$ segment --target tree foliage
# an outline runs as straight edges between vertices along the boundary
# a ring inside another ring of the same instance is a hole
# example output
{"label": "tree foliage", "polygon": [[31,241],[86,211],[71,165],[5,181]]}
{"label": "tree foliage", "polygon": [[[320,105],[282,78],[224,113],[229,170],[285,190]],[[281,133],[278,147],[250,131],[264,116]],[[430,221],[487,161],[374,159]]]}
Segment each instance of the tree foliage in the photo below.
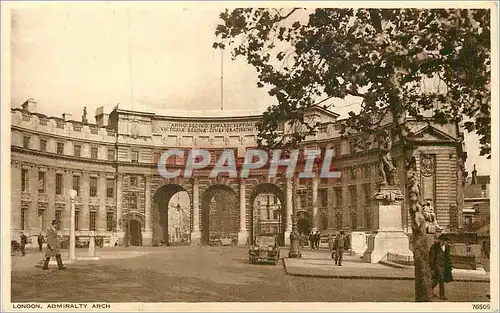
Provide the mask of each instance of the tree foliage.
{"label": "tree foliage", "polygon": [[278,104],[269,106],[259,125],[259,144],[269,148],[296,146],[308,136],[316,133],[318,125],[307,120],[308,109],[331,98],[359,97],[362,101],[359,114],[350,113],[348,118],[343,121],[342,133],[347,135],[373,133],[388,116],[392,119],[392,131],[403,151],[408,184],[406,193],[411,216],[415,266],[415,301],[429,301],[432,295],[425,222],[419,200],[420,191],[416,179],[416,167],[412,143],[413,134],[407,122],[407,117],[441,123],[462,123],[469,132],[476,132],[480,138],[481,155],[490,156],[491,131],[490,44],[490,11],[478,9],[465,10],[459,9],[317,9],[311,12],[300,8],[282,9],[241,8],[221,13],[222,23],[216,28],[217,41],[213,48],[231,49],[233,57],[243,57],[258,71],[259,87],[270,86],[269,94],[277,99]]}
{"label": "tree foliage", "polygon": [[[304,120],[306,110],[321,99],[344,98],[349,95],[360,97],[362,101],[360,114],[350,114],[344,125],[343,131],[370,132],[378,126],[384,115],[390,113],[398,123],[397,134],[407,138],[413,136],[410,130],[404,123],[404,117],[411,116],[420,120],[426,116],[439,123],[462,122],[469,133],[474,131],[480,136],[481,154],[490,156],[491,128],[490,109],[491,105],[490,72],[490,10],[429,9],[316,9],[307,16],[305,8],[282,9],[242,8],[221,13],[220,18],[224,21],[215,29],[219,40],[214,44],[214,48],[231,49],[233,57],[243,57],[258,71],[259,87],[270,86],[269,94],[277,99],[278,104],[269,106],[259,126],[259,139],[269,146],[295,145],[317,130],[317,125],[312,125]],[[301,125],[302,132],[293,132],[284,136],[278,127],[284,122]],[[433,88],[424,88],[426,81],[434,84]]]}

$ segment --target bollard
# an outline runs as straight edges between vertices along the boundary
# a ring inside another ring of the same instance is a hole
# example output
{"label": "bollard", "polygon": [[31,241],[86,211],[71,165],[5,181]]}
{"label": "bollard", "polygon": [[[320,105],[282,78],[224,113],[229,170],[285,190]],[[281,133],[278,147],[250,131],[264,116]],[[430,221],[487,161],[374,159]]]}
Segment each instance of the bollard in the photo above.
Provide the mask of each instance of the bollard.
{"label": "bollard", "polygon": [[90,237],[89,244],[89,248],[88,255],[91,257],[95,257],[95,236],[91,235]]}

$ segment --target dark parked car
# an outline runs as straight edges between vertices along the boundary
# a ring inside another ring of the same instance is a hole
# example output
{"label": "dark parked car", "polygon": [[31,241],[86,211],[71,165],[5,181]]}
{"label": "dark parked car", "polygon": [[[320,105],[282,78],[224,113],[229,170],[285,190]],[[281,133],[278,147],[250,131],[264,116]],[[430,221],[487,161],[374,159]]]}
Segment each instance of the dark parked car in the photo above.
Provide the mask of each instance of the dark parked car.
{"label": "dark parked car", "polygon": [[254,245],[250,247],[249,252],[249,261],[253,264],[259,262],[259,261],[272,262],[276,265],[278,263],[280,256],[280,251],[278,243],[278,238],[274,235],[260,235],[256,237]]}

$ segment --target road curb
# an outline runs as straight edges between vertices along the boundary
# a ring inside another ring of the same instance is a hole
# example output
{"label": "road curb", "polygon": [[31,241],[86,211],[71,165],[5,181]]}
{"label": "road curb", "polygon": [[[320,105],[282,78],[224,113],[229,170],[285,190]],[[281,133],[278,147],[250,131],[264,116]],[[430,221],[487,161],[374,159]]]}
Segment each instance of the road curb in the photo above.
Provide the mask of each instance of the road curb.
{"label": "road curb", "polygon": [[[414,281],[415,279],[413,275],[411,276],[406,275],[398,276],[392,276],[370,275],[345,275],[327,274],[305,273],[299,273],[291,271],[287,268],[286,262],[286,258],[283,258],[283,264],[285,272],[288,275],[300,277],[324,278],[337,279],[353,279],[376,280],[410,280]],[[456,282],[469,282],[486,283],[490,283],[490,278],[481,278],[479,277],[475,279],[457,277],[453,279]]]}

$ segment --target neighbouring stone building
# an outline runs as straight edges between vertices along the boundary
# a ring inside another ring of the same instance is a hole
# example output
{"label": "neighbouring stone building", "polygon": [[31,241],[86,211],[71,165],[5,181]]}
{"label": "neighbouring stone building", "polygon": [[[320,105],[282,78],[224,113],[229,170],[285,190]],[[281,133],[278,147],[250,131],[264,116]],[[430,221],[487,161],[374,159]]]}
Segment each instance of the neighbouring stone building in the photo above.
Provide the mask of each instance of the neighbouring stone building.
{"label": "neighbouring stone building", "polygon": [[490,175],[478,175],[475,164],[471,177],[468,177],[465,189],[465,196],[463,210],[463,219],[462,223],[464,232],[475,232],[484,226],[488,225],[490,222]]}
{"label": "neighbouring stone building", "polygon": [[[224,149],[234,149],[239,159],[245,155],[246,149],[257,147],[255,123],[260,119],[260,112],[237,111],[195,112],[168,111],[160,112],[145,108],[116,106],[108,112],[102,106],[95,112],[96,124],[87,123],[86,112],[80,121],[47,116],[36,111],[36,102],[30,99],[19,108],[12,108],[11,175],[11,236],[17,240],[21,231],[33,237],[48,228],[52,219],[57,221],[63,234],[69,234],[70,201],[68,195],[70,189],[77,190],[75,219],[78,236],[88,236],[90,230],[112,242],[115,237],[121,244],[129,237],[132,244],[150,245],[168,239],[168,211],[170,199],[178,192],[185,191],[189,196],[189,239],[192,244],[209,242],[210,234],[216,229],[235,238],[239,244],[247,244],[256,233],[255,220],[266,212],[267,231],[280,232],[287,243],[291,229],[291,215],[295,214],[321,231],[347,229],[367,232],[377,228],[377,218],[372,207],[371,197],[377,189],[379,178],[379,148],[370,137],[363,150],[340,136],[338,114],[317,106],[312,108],[308,116],[311,121],[320,123],[319,133],[307,138],[303,148],[333,149],[334,153],[333,164],[342,174],[340,178],[331,179],[316,177],[308,179],[302,178],[268,177],[266,169],[251,170],[249,179],[224,177],[208,178],[208,170],[200,170],[194,178],[166,179],[159,175],[156,163],[161,152],[169,148],[186,149],[198,148],[210,150],[213,157],[218,157]],[[411,126],[420,135],[415,153],[420,174],[421,200],[431,200],[435,209],[439,225],[450,231],[460,228],[464,198],[464,161],[463,136],[457,125],[435,125],[431,123],[414,121]],[[399,170],[399,181],[403,190],[405,181],[401,152],[396,143],[393,148],[394,163]],[[182,157],[170,157],[166,165],[170,170],[181,168],[184,161]],[[411,228],[407,207],[403,204],[401,225],[410,234]],[[276,195],[269,202],[274,208],[267,213],[267,200],[261,201],[262,195]],[[219,198],[229,203],[221,208],[212,204]],[[390,128],[390,120],[384,126]]]}

